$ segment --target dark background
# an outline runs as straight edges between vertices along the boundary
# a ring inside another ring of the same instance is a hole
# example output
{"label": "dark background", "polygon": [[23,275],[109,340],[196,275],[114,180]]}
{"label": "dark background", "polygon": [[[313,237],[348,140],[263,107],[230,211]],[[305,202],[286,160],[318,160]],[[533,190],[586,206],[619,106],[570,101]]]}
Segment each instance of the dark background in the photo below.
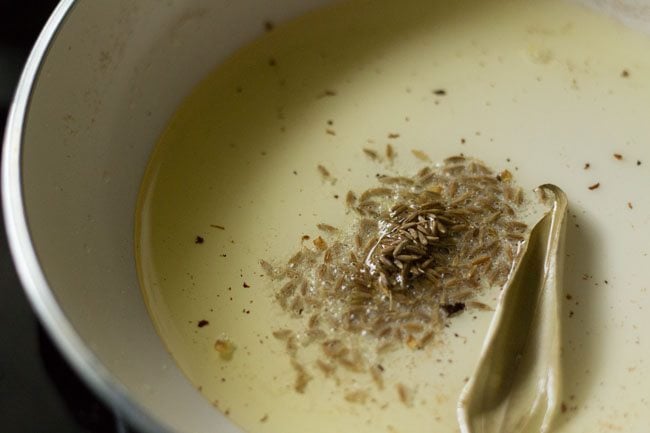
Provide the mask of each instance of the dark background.
{"label": "dark background", "polygon": [[[85,433],[124,432],[128,430],[84,385],[61,357],[34,315],[18,280],[8,249],[3,221],[0,233],[0,431],[8,433],[55,432]],[[53,0],[0,0],[0,131],[4,136],[4,128],[11,100],[23,66],[33,44],[57,2]]]}

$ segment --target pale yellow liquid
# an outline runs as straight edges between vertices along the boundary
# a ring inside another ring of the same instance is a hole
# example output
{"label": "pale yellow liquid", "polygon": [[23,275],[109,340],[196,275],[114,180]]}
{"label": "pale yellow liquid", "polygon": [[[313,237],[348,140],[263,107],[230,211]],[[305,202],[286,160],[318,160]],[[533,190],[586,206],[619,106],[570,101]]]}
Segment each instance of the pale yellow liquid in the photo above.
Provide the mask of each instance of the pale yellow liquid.
{"label": "pale yellow liquid", "polygon": [[[387,170],[362,155],[362,146],[382,150],[389,141],[399,154],[392,170],[411,176],[422,165],[409,150],[422,149],[435,161],[460,152],[482,159],[495,169],[509,168],[527,191],[548,180],[565,188],[583,228],[569,227],[567,292],[575,299],[567,308],[564,338],[566,413],[559,418],[559,430],[570,432],[617,431],[609,427],[641,432],[649,424],[644,396],[650,382],[625,371],[640,368],[650,345],[640,338],[647,301],[640,293],[643,278],[632,266],[642,266],[643,246],[650,242],[647,232],[634,232],[650,207],[647,195],[629,193],[629,186],[644,180],[629,159],[650,157],[647,118],[650,106],[650,86],[640,77],[650,77],[650,40],[576,5],[555,1],[353,1],[284,24],[241,50],[202,82],[170,121],[153,154],[144,182],[137,217],[137,258],[144,296],[160,335],[186,375],[206,397],[247,431],[277,433],[458,432],[455,411],[457,397],[476,361],[491,313],[467,312],[454,319],[439,344],[424,351],[399,350],[384,359],[386,388],[379,392],[368,377],[341,374],[339,386],[306,363],[314,379],[303,396],[293,390],[294,375],[281,343],[269,336],[274,329],[297,326],[273,301],[274,284],[262,275],[258,259],[283,261],[298,247],[302,234],[315,235],[317,222],[345,227],[351,220],[342,203],[349,188],[358,191],[374,186],[374,174]],[[213,348],[214,340],[226,337],[237,346],[231,361],[222,360]],[[399,382],[416,391],[413,407],[407,407],[398,400],[394,385]],[[346,403],[343,393],[359,389],[369,390],[372,399],[364,405]],[[628,171],[613,174],[611,153],[625,151]],[[324,182],[315,168],[320,163],[329,169],[337,183]],[[619,287],[614,295],[601,281],[606,278]],[[602,189],[591,193],[586,186],[602,180]],[[636,213],[627,212],[626,201],[634,200]],[[606,261],[592,251],[609,251]],[[446,89],[447,96],[435,96],[434,89]],[[582,166],[589,160],[594,167],[587,173]],[[200,319],[209,320],[209,326],[197,328]],[[600,286],[581,277],[587,272]],[[496,292],[484,296],[493,305]],[[630,71],[628,79],[619,76],[624,68]]]}

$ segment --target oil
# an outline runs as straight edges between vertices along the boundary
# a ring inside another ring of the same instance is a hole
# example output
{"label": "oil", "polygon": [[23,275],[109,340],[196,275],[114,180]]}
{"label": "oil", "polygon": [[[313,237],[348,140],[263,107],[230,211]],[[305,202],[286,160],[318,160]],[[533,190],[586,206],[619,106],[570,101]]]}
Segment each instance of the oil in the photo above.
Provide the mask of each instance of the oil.
{"label": "oil", "polygon": [[[440,342],[423,351],[395,350],[382,363],[384,382],[402,384],[378,389],[369,375],[336,383],[315,370],[304,394],[294,392],[295,369],[286,360],[285,345],[270,334],[276,329],[295,329],[300,322],[284,314],[274,299],[273,285],[259,265],[259,259],[287,259],[306,237],[318,237],[317,223],[348,228],[353,216],[342,211],[348,190],[362,191],[374,185],[378,167],[362,148],[380,153],[389,143],[395,154],[392,170],[410,175],[422,167],[421,153],[435,161],[460,152],[479,158],[495,169],[509,169],[527,191],[549,180],[562,186],[571,197],[587,195],[587,180],[576,180],[576,171],[590,157],[572,148],[574,139],[597,144],[587,149],[605,149],[614,132],[647,130],[640,116],[617,116],[613,114],[644,112],[650,99],[650,87],[638,78],[650,74],[650,41],[619,24],[577,5],[554,0],[430,1],[351,0],[283,24],[237,52],[197,86],[170,121],[152,155],[143,183],[136,218],[136,254],[143,295],[159,334],[185,374],[217,408],[250,433],[409,432],[458,432],[455,411],[456,399],[476,361],[492,313],[484,310],[458,316],[446,330]],[[571,378],[569,389],[583,405],[557,431],[592,431],[600,425],[599,408],[608,396],[591,397],[589,373],[579,370]],[[214,349],[216,341],[232,343],[229,360]],[[481,301],[494,306],[499,290],[487,291]],[[581,349],[567,346],[567,355],[580,365]],[[624,399],[606,404],[618,413],[625,413]],[[648,137],[630,132],[627,139],[639,142]],[[611,383],[621,383],[619,376],[613,374]],[[321,165],[330,175],[323,179]]]}

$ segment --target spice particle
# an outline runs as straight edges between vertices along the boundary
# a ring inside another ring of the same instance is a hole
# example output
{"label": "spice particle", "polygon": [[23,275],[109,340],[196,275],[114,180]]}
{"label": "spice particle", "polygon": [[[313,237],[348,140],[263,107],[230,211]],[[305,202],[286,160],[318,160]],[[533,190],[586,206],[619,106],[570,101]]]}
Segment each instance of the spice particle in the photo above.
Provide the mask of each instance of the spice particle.
{"label": "spice particle", "polygon": [[414,149],[410,152],[418,159],[424,161],[430,161],[430,157],[424,152],[420,150]]}
{"label": "spice particle", "polygon": [[235,347],[229,340],[225,339],[217,339],[214,345],[214,349],[218,352],[221,359],[226,360],[231,360],[235,349]]}
{"label": "spice particle", "polygon": [[450,317],[464,310],[465,310],[466,305],[462,302],[458,302],[458,303],[449,304],[445,304],[441,305],[441,309],[446,313],[448,317]]}

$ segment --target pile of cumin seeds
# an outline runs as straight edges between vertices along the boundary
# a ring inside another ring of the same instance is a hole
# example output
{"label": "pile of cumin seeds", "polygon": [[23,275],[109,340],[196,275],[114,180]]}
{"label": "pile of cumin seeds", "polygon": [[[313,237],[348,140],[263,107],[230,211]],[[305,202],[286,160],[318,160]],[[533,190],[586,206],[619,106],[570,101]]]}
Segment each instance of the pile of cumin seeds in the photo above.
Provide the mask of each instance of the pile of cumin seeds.
{"label": "pile of cumin seeds", "polygon": [[[478,160],[462,156],[453,156],[434,166],[425,166],[413,177],[379,175],[377,186],[360,193],[348,192],[346,204],[356,215],[354,226],[350,230],[319,223],[320,234],[308,245],[303,244],[285,265],[276,267],[262,260],[262,267],[277,283],[276,299],[283,310],[295,317],[304,319],[304,330],[277,330],[273,335],[286,342],[287,350],[295,366],[300,348],[319,344],[321,356],[313,366],[328,378],[341,369],[355,373],[369,373],[377,385],[383,387],[381,356],[405,346],[411,349],[421,349],[434,342],[449,318],[471,305],[482,306],[473,300],[483,289],[504,284],[520,249],[519,245],[527,236],[529,227],[521,221],[526,204],[522,189],[515,184],[511,172],[505,171],[497,174]],[[306,367],[300,366],[296,389],[303,393]]]}

